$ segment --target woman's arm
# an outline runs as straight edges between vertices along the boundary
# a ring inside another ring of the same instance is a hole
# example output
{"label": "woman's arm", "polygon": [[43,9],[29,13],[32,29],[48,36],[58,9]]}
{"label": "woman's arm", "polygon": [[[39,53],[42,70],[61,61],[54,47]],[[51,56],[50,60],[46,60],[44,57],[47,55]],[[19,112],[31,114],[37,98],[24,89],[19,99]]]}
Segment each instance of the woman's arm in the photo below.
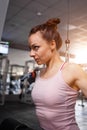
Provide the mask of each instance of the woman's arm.
{"label": "woman's arm", "polygon": [[87,74],[79,65],[75,65],[75,71],[74,69],[75,75],[75,83],[81,90],[86,97],[87,97]]}

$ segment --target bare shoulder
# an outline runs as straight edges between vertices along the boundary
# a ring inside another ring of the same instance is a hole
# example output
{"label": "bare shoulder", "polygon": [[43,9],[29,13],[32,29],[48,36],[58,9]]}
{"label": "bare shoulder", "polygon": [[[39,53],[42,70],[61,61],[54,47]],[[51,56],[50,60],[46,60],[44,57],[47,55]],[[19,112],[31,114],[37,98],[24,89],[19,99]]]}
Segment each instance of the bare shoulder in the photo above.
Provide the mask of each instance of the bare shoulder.
{"label": "bare shoulder", "polygon": [[[80,65],[73,63],[66,63],[64,68],[64,72],[63,70],[64,74],[63,72],[64,77],[65,81],[73,88],[76,90],[82,89],[81,90],[87,98],[87,72],[84,71]],[[67,77],[66,75],[67,73]]]}
{"label": "bare shoulder", "polygon": [[82,68],[81,66],[75,63],[66,63],[66,67],[67,71],[71,72],[72,74],[72,75],[80,77],[78,76],[86,76],[87,74]]}
{"label": "bare shoulder", "polygon": [[82,70],[82,67],[79,65],[75,63],[66,63],[65,68],[66,66],[66,69],[73,71],[73,70],[76,71],[80,69]]}

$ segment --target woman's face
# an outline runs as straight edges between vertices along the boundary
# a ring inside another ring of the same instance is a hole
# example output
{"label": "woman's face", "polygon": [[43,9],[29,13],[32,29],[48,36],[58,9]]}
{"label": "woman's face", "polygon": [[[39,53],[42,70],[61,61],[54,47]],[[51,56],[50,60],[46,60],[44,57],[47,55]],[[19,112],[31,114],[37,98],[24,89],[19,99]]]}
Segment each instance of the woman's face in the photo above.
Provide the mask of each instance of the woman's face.
{"label": "woman's face", "polygon": [[52,56],[52,45],[42,38],[42,36],[40,32],[38,32],[36,33],[31,35],[28,39],[29,45],[31,50],[30,51],[30,56],[34,58],[38,65],[50,63],[49,62]]}

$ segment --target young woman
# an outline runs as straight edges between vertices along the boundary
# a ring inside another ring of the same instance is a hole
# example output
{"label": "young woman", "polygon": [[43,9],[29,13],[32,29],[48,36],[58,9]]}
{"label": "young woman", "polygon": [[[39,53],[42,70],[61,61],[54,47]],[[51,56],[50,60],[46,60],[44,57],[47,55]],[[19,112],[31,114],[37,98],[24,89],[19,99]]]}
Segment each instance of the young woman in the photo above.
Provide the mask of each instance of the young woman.
{"label": "young woman", "polygon": [[73,63],[69,63],[62,61],[59,55],[58,51],[62,45],[62,41],[59,33],[57,30],[57,24],[61,21],[57,18],[52,18],[54,19],[50,19],[46,22],[40,25],[38,25],[31,29],[28,39],[30,49],[30,56],[34,58],[38,65],[44,64],[46,66],[40,73],[37,77],[35,83],[35,85],[32,91],[32,97],[36,107],[36,113],[42,129],[47,130],[79,130],[79,128],[76,122],[75,117],[75,104],[78,96],[78,92],[80,89],[87,98],[87,75],[82,69],[79,65]]}

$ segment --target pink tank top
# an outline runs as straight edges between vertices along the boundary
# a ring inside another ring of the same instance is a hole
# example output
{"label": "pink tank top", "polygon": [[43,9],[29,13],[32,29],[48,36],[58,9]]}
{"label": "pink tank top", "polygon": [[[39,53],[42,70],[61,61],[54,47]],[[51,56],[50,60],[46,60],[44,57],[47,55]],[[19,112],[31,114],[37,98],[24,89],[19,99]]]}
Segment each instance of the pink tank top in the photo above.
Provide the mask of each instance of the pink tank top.
{"label": "pink tank top", "polygon": [[41,128],[43,128],[45,130],[79,130],[78,126],[75,119],[75,105],[78,94],[78,92],[76,91],[67,84],[66,83],[63,78],[61,70],[62,70],[64,63],[60,68],[58,72],[52,77],[47,79],[43,79],[38,76],[37,79],[36,77],[35,85],[32,91],[32,98],[35,104],[36,108],[36,112],[38,119],[40,123]]}

